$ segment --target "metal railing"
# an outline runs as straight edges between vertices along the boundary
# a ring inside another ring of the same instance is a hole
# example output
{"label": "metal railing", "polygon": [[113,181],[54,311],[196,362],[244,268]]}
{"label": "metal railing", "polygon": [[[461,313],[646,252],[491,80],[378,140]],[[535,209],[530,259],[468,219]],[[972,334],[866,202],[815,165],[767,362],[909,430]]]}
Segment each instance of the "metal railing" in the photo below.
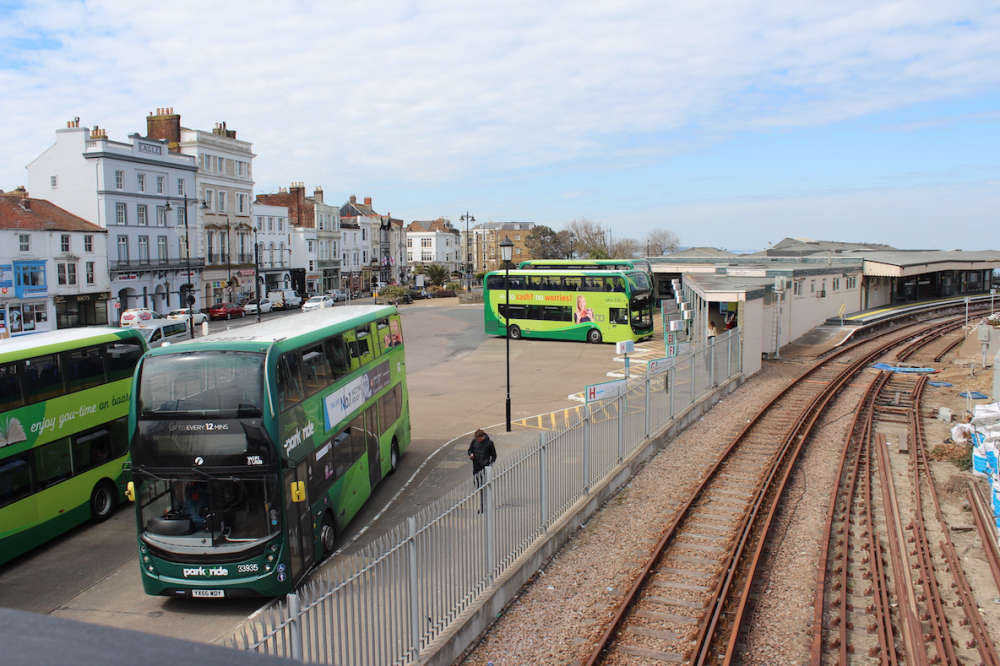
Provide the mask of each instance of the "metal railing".
{"label": "metal railing", "polygon": [[548,529],[607,476],[617,473],[622,463],[698,399],[741,372],[741,337],[735,328],[701,349],[681,355],[659,372],[630,378],[618,398],[587,404],[581,419],[563,431],[540,434],[539,441],[497,461],[477,480],[466,481],[354,555],[343,555],[325,566],[323,577],[309,582],[246,624],[227,642],[232,647],[312,662],[336,664],[413,664],[465,612],[524,554],[545,541]]}

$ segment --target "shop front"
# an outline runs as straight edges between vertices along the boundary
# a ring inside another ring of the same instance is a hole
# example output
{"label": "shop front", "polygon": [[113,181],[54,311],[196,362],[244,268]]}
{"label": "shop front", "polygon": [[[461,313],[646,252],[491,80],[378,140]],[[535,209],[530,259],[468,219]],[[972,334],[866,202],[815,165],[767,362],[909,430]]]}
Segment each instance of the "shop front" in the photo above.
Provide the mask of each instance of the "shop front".
{"label": "shop front", "polygon": [[110,298],[110,292],[101,292],[97,293],[59,296],[54,297],[56,320],[56,328],[60,329],[84,326],[103,325],[108,322],[108,302]]}
{"label": "shop front", "polygon": [[55,328],[49,317],[49,302],[45,300],[34,300],[30,301],[9,301],[5,303],[0,303],[0,338],[7,338],[20,335],[52,330]]}

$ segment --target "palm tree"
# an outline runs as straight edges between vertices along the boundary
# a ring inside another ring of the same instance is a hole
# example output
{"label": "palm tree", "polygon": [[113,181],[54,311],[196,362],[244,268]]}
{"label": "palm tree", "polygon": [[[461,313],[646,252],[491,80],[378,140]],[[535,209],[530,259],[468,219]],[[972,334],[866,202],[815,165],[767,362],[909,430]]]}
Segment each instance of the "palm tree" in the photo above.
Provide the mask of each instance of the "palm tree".
{"label": "palm tree", "polygon": [[444,285],[449,276],[449,272],[447,268],[438,264],[431,264],[426,266],[425,273],[426,276],[433,285],[440,286]]}

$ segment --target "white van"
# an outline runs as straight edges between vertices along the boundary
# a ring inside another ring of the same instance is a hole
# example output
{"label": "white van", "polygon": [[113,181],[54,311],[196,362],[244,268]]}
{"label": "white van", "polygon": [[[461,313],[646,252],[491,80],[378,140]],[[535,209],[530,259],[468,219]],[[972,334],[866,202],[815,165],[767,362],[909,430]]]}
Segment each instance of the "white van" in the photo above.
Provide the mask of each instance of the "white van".
{"label": "white van", "polygon": [[294,290],[288,289],[274,290],[268,292],[267,297],[271,302],[274,309],[279,309],[283,310],[296,309],[300,307],[302,303],[302,299]]}
{"label": "white van", "polygon": [[145,338],[149,347],[154,348],[161,346],[165,342],[178,342],[190,339],[190,334],[187,321],[182,321],[167,319],[146,322],[141,326],[134,326]]}

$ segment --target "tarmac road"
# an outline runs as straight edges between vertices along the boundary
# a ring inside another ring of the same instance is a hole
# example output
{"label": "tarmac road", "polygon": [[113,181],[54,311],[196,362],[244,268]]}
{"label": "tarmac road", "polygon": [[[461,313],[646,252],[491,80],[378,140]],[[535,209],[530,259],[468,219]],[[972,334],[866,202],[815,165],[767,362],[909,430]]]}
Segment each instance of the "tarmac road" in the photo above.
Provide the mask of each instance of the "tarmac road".
{"label": "tarmac road", "polygon": [[[506,340],[484,335],[481,305],[459,305],[455,298],[420,301],[402,307],[413,440],[397,473],[383,482],[340,539],[344,551],[355,551],[472,474],[464,450],[475,427],[488,427],[501,455],[538,438],[536,431],[516,428],[510,433],[504,432],[506,381]],[[0,569],[0,606],[203,642],[216,642],[228,638],[239,623],[263,604],[260,600],[188,600],[146,596],[141,590],[136,553],[135,520],[131,507],[123,507],[107,523],[79,528]],[[607,380],[606,371],[616,369],[613,345],[518,340],[510,343],[512,413],[514,419],[567,407],[567,395],[581,390],[585,385]],[[213,322],[209,327],[254,325],[255,316],[229,322]]]}

